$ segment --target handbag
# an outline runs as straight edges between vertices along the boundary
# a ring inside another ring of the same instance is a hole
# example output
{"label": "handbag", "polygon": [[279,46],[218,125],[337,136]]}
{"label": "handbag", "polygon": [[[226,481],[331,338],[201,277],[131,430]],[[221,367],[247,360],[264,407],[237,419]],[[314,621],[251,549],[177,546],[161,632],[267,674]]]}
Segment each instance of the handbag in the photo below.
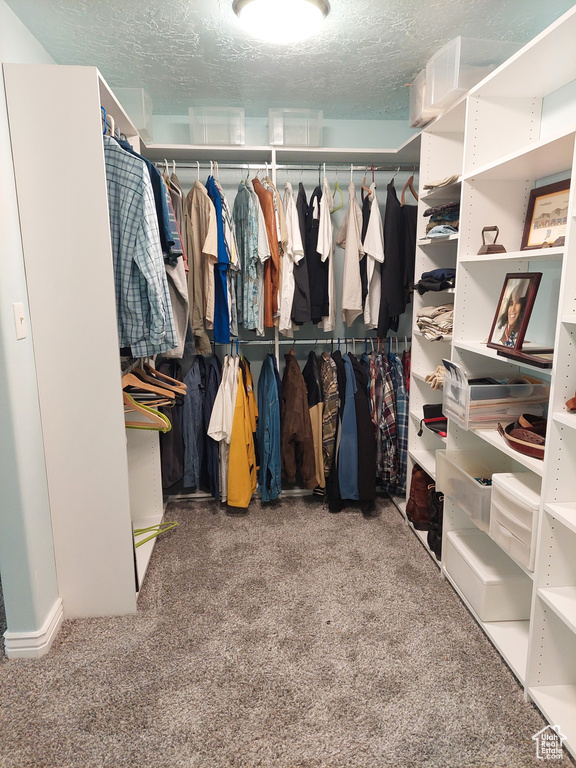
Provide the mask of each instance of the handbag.
{"label": "handbag", "polygon": [[429,530],[429,490],[435,488],[435,481],[416,463],[413,467],[412,472],[409,497],[407,502],[406,513],[408,519],[412,524],[416,530]]}
{"label": "handbag", "polygon": [[422,436],[424,426],[445,438],[447,434],[447,420],[442,411],[442,403],[437,404],[423,404],[423,414],[424,418],[420,420],[420,429],[417,436]]}

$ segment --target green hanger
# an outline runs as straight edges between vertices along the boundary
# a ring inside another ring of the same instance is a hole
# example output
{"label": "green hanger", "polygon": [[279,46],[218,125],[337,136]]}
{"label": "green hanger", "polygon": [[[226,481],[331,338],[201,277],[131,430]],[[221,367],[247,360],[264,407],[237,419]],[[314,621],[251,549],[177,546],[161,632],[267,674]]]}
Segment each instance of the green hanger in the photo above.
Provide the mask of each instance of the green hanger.
{"label": "green hanger", "polygon": [[178,522],[165,522],[145,528],[134,529],[133,533],[135,537],[148,533],[152,533],[144,539],[134,544],[136,548],[140,546],[161,534],[170,530],[178,526]]}
{"label": "green hanger", "polygon": [[339,185],[338,180],[338,171],[336,171],[336,180],[333,195],[334,197],[338,193],[340,193],[341,199],[340,205],[332,208],[331,215],[338,210],[343,207],[344,202],[344,198],[343,193]]}

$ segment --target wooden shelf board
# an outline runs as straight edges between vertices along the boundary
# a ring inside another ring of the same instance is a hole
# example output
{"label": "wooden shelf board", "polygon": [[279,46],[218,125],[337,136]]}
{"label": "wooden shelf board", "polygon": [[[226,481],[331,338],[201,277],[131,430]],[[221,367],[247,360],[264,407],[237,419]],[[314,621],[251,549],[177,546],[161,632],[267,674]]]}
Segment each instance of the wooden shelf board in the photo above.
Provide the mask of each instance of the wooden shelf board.
{"label": "wooden shelf board", "polygon": [[550,724],[559,725],[562,735],[567,738],[563,745],[576,759],[576,685],[566,685],[540,686],[528,688],[528,694],[541,711]]}
{"label": "wooden shelf board", "polygon": [[544,510],[556,520],[562,524],[574,533],[576,533],[576,502],[553,502],[544,505]]}
{"label": "wooden shelf board", "polygon": [[528,654],[529,628],[529,621],[511,621],[483,622],[479,618],[467,599],[451,576],[444,567],[444,574],[477,622],[496,648],[520,682],[524,684],[526,673]]}
{"label": "wooden shelf board", "polygon": [[529,145],[496,161],[472,170],[465,174],[464,180],[469,182],[480,181],[513,181],[534,180],[566,171],[570,169],[573,157],[575,136],[573,127],[571,129],[551,138],[547,138]]}
{"label": "wooden shelf board", "polygon": [[521,261],[531,261],[560,260],[564,252],[564,247],[555,247],[553,248],[547,248],[525,251],[518,251],[492,255],[481,254],[471,255],[460,259],[460,263],[464,264],[480,262]]}
{"label": "wooden shelf board", "polygon": [[521,464],[531,471],[540,476],[543,474],[543,461],[523,454],[511,448],[500,435],[496,430],[487,430],[477,429],[470,431],[486,442],[495,447]]}
{"label": "wooden shelf board", "polygon": [[537,594],[569,628],[572,632],[576,633],[576,586],[568,586],[564,587],[548,587],[539,589]]}

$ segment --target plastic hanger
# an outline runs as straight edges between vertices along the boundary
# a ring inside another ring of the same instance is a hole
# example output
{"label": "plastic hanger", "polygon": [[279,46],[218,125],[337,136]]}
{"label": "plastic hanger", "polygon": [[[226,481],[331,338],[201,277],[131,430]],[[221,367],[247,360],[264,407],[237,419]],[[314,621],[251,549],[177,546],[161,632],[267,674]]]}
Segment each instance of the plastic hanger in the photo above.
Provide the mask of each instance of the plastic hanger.
{"label": "plastic hanger", "polygon": [[133,529],[133,534],[135,537],[149,533],[150,535],[144,539],[135,543],[135,548],[140,546],[161,534],[173,529],[178,526],[178,522],[169,522],[167,521],[162,523],[144,528]]}
{"label": "plastic hanger", "polygon": [[407,181],[402,191],[401,196],[401,205],[404,206],[405,204],[405,195],[407,188],[411,192],[416,201],[420,200],[417,194],[413,185],[414,178],[414,174],[412,174]]}
{"label": "plastic hanger", "polygon": [[341,200],[340,204],[336,208],[336,206],[332,208],[331,214],[332,214],[344,206],[344,196],[338,182],[338,169],[336,169],[336,179],[334,188],[333,193],[333,199],[338,192],[340,194]]}
{"label": "plastic hanger", "polygon": [[126,428],[156,430],[161,431],[165,433],[171,430],[172,426],[170,420],[166,416],[155,409],[138,402],[128,393],[124,390],[123,395],[124,407],[125,413],[135,412],[145,417],[145,421],[125,421]]}

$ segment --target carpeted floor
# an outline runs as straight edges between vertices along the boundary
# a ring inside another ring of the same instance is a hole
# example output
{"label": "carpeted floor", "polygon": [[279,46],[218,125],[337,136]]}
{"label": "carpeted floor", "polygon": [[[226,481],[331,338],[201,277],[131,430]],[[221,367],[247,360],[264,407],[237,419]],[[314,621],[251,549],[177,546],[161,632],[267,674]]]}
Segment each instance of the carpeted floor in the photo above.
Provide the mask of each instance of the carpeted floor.
{"label": "carpeted floor", "polygon": [[536,709],[524,701],[520,686],[390,502],[379,502],[379,516],[368,520],[355,510],[331,516],[316,500],[292,499],[267,507],[255,503],[247,516],[230,516],[213,503],[171,503],[165,517],[180,523],[156,545],[135,616],[66,621],[49,655],[41,659],[0,662],[0,767],[5,768],[256,768],[467,768],[526,768],[539,764],[531,737],[546,724]]}

